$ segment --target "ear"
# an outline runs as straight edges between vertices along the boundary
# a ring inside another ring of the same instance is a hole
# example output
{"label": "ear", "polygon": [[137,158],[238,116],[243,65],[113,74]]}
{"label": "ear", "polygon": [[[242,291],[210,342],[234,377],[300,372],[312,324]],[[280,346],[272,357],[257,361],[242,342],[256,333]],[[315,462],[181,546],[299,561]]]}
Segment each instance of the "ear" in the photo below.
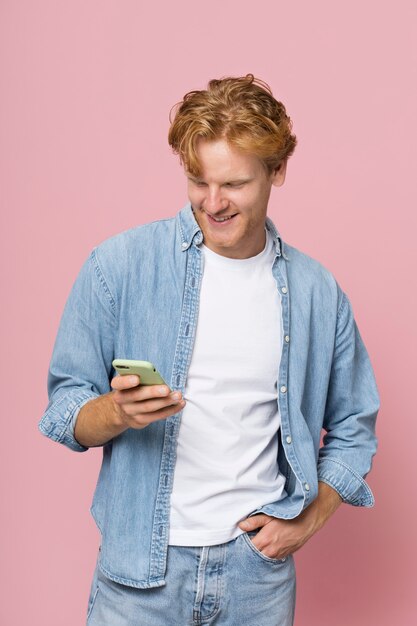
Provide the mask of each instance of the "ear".
{"label": "ear", "polygon": [[285,180],[287,164],[287,160],[283,160],[277,167],[272,174],[272,184],[277,187],[282,186]]}

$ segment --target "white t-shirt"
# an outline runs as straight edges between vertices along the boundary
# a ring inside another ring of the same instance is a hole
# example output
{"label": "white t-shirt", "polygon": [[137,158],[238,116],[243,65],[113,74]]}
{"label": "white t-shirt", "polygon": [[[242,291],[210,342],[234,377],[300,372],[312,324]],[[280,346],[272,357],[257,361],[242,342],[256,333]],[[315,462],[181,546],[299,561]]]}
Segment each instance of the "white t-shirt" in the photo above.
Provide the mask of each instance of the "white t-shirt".
{"label": "white t-shirt", "polygon": [[282,320],[280,295],[271,270],[275,254],[272,236],[267,232],[265,249],[256,256],[246,259],[231,259],[217,254],[203,245],[204,267],[195,342],[184,395],[186,400],[180,428],[171,504],[169,544],[189,546],[213,545],[229,541],[243,532],[236,524],[258,507],[285,497],[284,485],[285,480],[278,467],[277,458],[280,417],[277,400],[277,382],[282,346]]}

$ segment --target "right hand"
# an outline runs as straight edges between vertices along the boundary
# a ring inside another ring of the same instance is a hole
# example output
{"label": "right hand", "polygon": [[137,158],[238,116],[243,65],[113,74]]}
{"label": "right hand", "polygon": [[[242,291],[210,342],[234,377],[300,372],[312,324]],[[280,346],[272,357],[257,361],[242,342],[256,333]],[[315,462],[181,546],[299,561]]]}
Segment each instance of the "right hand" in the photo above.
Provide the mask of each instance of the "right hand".
{"label": "right hand", "polygon": [[112,379],[111,384],[113,391],[111,395],[122,424],[128,428],[140,429],[145,427],[155,421],[168,418],[178,412],[185,406],[185,402],[180,391],[171,392],[167,385],[140,385],[140,377],[137,375],[117,375]]}

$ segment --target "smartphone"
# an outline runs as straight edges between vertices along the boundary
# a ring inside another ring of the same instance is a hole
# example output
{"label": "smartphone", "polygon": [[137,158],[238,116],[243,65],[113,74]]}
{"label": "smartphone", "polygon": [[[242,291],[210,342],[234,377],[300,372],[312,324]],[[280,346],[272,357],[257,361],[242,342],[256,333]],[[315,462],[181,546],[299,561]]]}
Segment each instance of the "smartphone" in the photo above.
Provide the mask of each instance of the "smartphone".
{"label": "smartphone", "polygon": [[146,361],[123,359],[115,359],[111,363],[119,375],[140,375],[140,385],[151,385],[166,384],[162,377],[151,362]]}

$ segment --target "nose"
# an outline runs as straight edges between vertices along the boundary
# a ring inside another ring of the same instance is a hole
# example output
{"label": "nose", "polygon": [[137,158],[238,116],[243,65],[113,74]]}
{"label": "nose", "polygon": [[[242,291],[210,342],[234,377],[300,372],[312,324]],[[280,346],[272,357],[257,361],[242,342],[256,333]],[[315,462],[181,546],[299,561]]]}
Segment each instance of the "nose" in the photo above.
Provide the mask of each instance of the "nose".
{"label": "nose", "polygon": [[221,189],[218,187],[208,187],[204,205],[205,210],[207,210],[210,214],[214,215],[218,213],[227,208],[227,200],[223,196]]}

